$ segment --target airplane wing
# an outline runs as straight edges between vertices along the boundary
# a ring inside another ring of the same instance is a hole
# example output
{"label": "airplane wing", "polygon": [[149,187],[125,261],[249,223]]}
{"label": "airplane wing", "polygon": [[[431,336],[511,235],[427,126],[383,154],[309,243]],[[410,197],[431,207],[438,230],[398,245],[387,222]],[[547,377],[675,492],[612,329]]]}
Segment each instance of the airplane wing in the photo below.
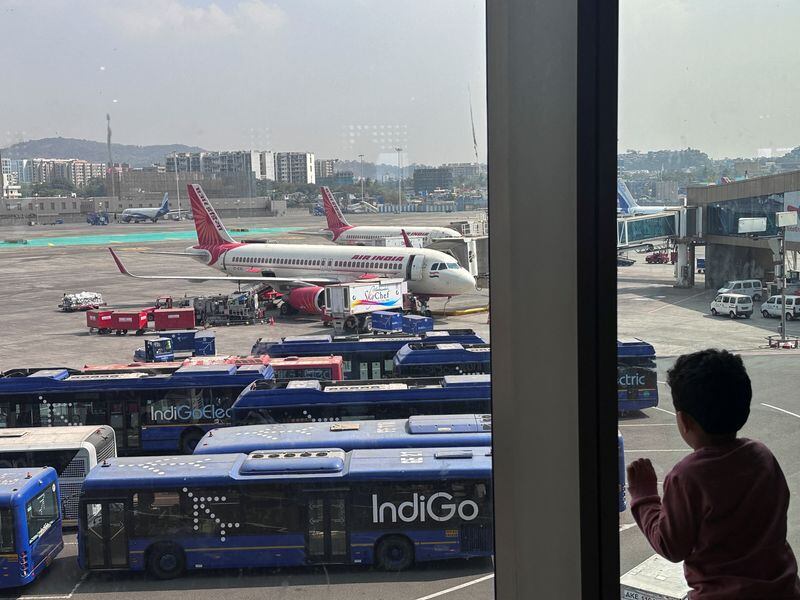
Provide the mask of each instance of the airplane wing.
{"label": "airplane wing", "polygon": [[133,278],[142,279],[165,280],[181,280],[196,283],[200,283],[208,281],[245,282],[254,283],[269,283],[279,285],[283,284],[292,287],[297,287],[322,286],[332,284],[340,283],[339,279],[317,277],[300,280],[295,278],[277,277],[245,276],[193,276],[151,275],[137,275],[130,272],[124,265],[112,248],[108,248],[118,268],[122,274]]}
{"label": "airplane wing", "polygon": [[286,232],[292,235],[297,235],[310,236],[331,238],[331,232],[324,230],[316,232],[306,231],[292,231]]}

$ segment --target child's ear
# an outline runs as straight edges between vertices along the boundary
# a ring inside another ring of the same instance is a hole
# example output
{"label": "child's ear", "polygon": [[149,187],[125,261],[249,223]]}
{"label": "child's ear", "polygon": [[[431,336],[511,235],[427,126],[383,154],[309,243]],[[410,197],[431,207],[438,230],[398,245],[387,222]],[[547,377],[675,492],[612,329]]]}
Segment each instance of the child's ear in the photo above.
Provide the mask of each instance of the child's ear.
{"label": "child's ear", "polygon": [[691,429],[692,425],[691,420],[686,413],[680,411],[676,411],[676,419],[679,430],[681,433],[685,433]]}

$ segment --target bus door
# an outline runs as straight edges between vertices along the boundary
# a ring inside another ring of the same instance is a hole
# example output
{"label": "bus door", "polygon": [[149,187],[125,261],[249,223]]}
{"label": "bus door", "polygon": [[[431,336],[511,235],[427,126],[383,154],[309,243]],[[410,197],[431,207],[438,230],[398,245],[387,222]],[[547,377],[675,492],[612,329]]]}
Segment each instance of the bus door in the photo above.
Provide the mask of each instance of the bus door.
{"label": "bus door", "polygon": [[347,497],[345,491],[335,491],[327,490],[323,492],[311,492],[307,495],[306,504],[307,531],[306,540],[306,557],[308,562],[317,563],[344,563],[349,562],[349,546],[347,524]]}
{"label": "bus door", "polygon": [[140,399],[134,397],[134,393],[126,393],[122,392],[110,400],[109,407],[108,423],[114,430],[118,449],[135,449],[140,447],[141,417],[140,415],[141,405]]}
{"label": "bus door", "polygon": [[87,502],[84,507],[87,526],[83,535],[87,567],[93,569],[128,568],[128,539],[126,525],[125,499],[115,499],[113,500],[101,500]]}

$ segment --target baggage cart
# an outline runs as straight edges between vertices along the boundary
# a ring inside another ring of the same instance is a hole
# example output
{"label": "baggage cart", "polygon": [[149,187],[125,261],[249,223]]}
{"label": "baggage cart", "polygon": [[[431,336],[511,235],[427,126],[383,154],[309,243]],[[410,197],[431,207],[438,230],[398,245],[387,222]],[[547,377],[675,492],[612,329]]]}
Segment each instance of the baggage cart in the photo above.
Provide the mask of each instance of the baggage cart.
{"label": "baggage cart", "polygon": [[196,334],[194,338],[194,356],[213,356],[216,354],[215,341],[215,334],[211,331],[204,331]]}
{"label": "baggage cart", "polygon": [[402,331],[411,334],[417,334],[433,330],[433,318],[425,316],[415,315],[404,315],[402,318]]}
{"label": "baggage cart", "polygon": [[139,311],[114,311],[111,315],[111,329],[118,335],[125,335],[129,332],[135,332],[136,335],[143,335],[148,327],[147,311],[141,310]]}
{"label": "baggage cart", "polygon": [[153,311],[154,329],[158,331],[171,330],[185,330],[195,327],[195,313],[194,308],[173,308],[171,309],[157,309]]}
{"label": "baggage cart", "polygon": [[398,332],[402,331],[403,323],[403,317],[402,313],[385,311],[377,311],[372,313],[372,326],[374,330],[388,332]]}
{"label": "baggage cart", "polygon": [[96,332],[99,334],[107,334],[111,332],[111,323],[113,310],[103,309],[93,309],[87,311],[86,316],[87,327],[89,328],[90,333]]}

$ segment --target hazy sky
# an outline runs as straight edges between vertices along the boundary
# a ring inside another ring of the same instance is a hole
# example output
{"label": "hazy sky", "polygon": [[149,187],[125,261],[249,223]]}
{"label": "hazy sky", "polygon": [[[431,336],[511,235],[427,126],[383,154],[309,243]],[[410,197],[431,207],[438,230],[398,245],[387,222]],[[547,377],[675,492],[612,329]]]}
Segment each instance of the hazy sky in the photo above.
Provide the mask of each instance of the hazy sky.
{"label": "hazy sky", "polygon": [[404,162],[475,161],[470,121],[468,85],[471,89],[480,160],[486,155],[484,3],[478,0],[215,0],[0,0],[0,58],[4,79],[0,96],[0,147],[20,140],[54,136],[105,140],[105,112],[112,113],[113,142],[133,144],[185,143],[212,149],[248,148],[311,151],[322,157],[356,158],[362,152],[366,160],[396,162],[395,146],[406,148]]}
{"label": "hazy sky", "polygon": [[621,0],[619,149],[699,148],[715,158],[756,155],[760,149],[800,146],[800,47],[797,42],[800,29],[800,2],[765,0]]}
{"label": "hazy sky", "polygon": [[[111,112],[114,142],[138,144],[183,143],[214,149],[254,148],[313,151],[320,157],[354,158],[364,152],[366,160],[394,163],[396,145],[407,149],[404,162],[474,161],[467,87],[471,88],[480,159],[486,156],[484,3],[479,0],[33,0],[0,0],[0,59],[4,73],[0,105],[0,147],[24,139],[59,136],[105,140],[105,112]],[[736,0],[621,0],[619,150],[698,147],[714,157],[755,155],[761,150],[800,146],[800,53],[796,36],[800,28],[800,2]]]}

